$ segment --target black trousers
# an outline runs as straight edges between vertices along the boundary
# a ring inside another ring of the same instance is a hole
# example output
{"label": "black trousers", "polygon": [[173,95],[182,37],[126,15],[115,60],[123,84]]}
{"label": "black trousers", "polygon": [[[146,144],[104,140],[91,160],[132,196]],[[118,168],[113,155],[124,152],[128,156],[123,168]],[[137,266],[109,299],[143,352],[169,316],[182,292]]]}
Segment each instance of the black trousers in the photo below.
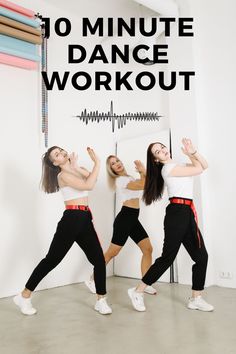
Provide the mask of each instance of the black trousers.
{"label": "black trousers", "polygon": [[120,246],[124,246],[129,236],[133,241],[137,244],[144,239],[149,237],[148,235],[138,218],[139,214],[139,209],[127,207],[128,206],[123,206],[121,210],[116,217],[114,221],[113,228],[113,236],[111,241],[112,243]]}
{"label": "black trousers", "polygon": [[60,263],[74,243],[75,242],[82,248],[90,263],[94,265],[94,278],[97,294],[104,295],[106,294],[106,268],[105,261],[102,249],[93,225],[91,212],[88,210],[72,210],[65,210],[61,220],[59,221],[56,232],[52,241],[48,252],[45,258],[37,265],[25,286],[29,290],[33,291],[42,279],[53,269]]}
{"label": "black trousers", "polygon": [[169,204],[166,209],[166,214],[164,222],[164,228],[165,234],[162,254],[149,269],[142,279],[145,284],[150,285],[157,281],[173,262],[177,254],[182,243],[192,259],[195,263],[192,268],[192,290],[203,290],[205,282],[206,272],[208,259],[208,255],[199,229],[200,247],[197,232],[198,228],[195,220],[193,212],[190,206],[182,204]]}

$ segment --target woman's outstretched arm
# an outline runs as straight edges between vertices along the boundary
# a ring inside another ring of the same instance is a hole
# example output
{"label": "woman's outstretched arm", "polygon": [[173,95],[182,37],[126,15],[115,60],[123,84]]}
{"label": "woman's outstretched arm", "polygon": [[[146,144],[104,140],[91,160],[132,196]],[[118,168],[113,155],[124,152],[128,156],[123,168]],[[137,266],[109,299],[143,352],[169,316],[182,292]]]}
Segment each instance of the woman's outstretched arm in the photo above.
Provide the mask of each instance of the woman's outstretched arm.
{"label": "woman's outstretched arm", "polygon": [[144,188],[146,172],[146,170],[143,164],[140,160],[135,160],[134,162],[136,171],[140,174],[140,179],[135,179],[137,180],[131,181],[129,182],[126,188],[132,190],[143,190]]}
{"label": "woman's outstretched arm", "polygon": [[191,140],[189,139],[183,138],[182,141],[183,145],[182,150],[185,155],[190,159],[191,163],[184,166],[178,165],[173,168],[170,172],[170,176],[175,177],[177,177],[192,176],[201,174],[208,166],[207,162],[204,157],[199,154],[193,145]]}
{"label": "woman's outstretched arm", "polygon": [[198,152],[194,147],[190,139],[183,138],[182,142],[184,146],[182,149],[182,150],[190,159],[193,164],[196,159],[201,165],[203,169],[204,170],[208,168],[208,164],[205,158],[201,155]]}
{"label": "woman's outstretched arm", "polygon": [[60,174],[60,178],[63,185],[72,187],[73,188],[80,190],[92,190],[97,180],[98,175],[100,168],[100,161],[96,154],[95,153],[91,148],[88,148],[87,150],[90,157],[94,163],[93,169],[86,180],[84,180],[70,173],[66,173],[66,172]]}
{"label": "woman's outstretched arm", "polygon": [[74,152],[72,152],[69,157],[70,163],[71,168],[76,172],[77,172],[84,177],[87,178],[89,177],[90,173],[87,169],[83,167],[78,165],[78,154],[77,154]]}

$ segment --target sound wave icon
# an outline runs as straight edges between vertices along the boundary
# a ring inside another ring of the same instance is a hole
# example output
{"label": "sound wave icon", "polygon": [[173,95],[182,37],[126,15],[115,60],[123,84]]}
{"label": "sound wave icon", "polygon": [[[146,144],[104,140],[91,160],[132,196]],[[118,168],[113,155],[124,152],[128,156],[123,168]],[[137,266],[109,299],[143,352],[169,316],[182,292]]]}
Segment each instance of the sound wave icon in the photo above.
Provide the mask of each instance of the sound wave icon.
{"label": "sound wave icon", "polygon": [[111,101],[110,110],[110,111],[106,113],[102,112],[100,113],[97,111],[93,111],[87,112],[87,110],[82,111],[81,115],[77,115],[72,117],[78,118],[82,121],[86,123],[86,125],[87,125],[89,121],[94,122],[106,121],[110,121],[112,124],[112,133],[113,131],[114,133],[116,121],[117,123],[118,129],[123,128],[126,124],[127,120],[134,121],[159,121],[160,117],[164,117],[155,112],[149,112],[127,113],[120,115],[114,113],[113,108],[113,101]]}

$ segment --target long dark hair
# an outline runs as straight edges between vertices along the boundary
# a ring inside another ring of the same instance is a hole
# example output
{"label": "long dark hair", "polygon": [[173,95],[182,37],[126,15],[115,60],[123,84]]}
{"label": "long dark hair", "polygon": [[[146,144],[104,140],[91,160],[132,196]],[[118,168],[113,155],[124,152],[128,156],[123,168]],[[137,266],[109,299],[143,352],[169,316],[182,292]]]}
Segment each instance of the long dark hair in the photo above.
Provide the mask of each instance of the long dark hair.
{"label": "long dark hair", "polygon": [[57,177],[60,172],[61,172],[61,168],[58,166],[53,165],[53,163],[50,158],[50,154],[55,148],[61,149],[57,146],[51,146],[42,157],[42,169],[41,186],[42,190],[47,193],[53,193],[58,191],[59,187]]}
{"label": "long dark hair", "polygon": [[[163,194],[164,188],[164,181],[161,172],[163,165],[162,163],[155,161],[155,159],[152,152],[152,148],[156,143],[151,143],[153,144],[150,144],[147,150],[147,158],[146,175],[143,196],[143,198],[142,198],[146,205],[149,205],[155,201],[161,199]],[[160,143],[158,143],[158,144],[164,145]]]}

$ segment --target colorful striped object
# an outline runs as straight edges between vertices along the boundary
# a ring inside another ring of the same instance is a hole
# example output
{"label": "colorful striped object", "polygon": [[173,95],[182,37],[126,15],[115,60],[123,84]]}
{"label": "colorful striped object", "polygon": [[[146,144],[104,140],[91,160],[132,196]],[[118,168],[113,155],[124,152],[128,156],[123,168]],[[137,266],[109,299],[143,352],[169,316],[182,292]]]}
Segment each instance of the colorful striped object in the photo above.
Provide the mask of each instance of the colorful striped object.
{"label": "colorful striped object", "polygon": [[3,47],[0,46],[0,53],[2,53],[11,55],[30,60],[39,62],[40,61],[40,57],[41,56],[28,53],[23,52],[18,50],[12,49],[7,48]]}
{"label": "colorful striped object", "polygon": [[25,69],[32,70],[37,70],[38,68],[38,63],[34,61],[29,60],[18,57],[17,57],[2,53],[0,53],[0,63]]}
{"label": "colorful striped object", "polygon": [[[47,38],[45,38],[45,30],[39,19],[41,16],[37,14],[37,15],[32,11],[6,0],[0,0],[0,63],[30,70],[38,70],[38,63],[41,58],[41,69],[43,72],[47,72]],[[44,143],[46,148],[48,145],[48,93],[44,82],[41,78],[42,82],[41,86],[42,100],[42,106],[41,110],[42,116],[42,132],[44,135]],[[42,44],[41,57],[38,54],[38,49],[37,44]],[[36,16],[37,20],[34,19]]]}
{"label": "colorful striped object", "polygon": [[24,24],[20,22],[16,21],[13,20],[3,16],[0,16],[0,24],[3,24],[8,26],[14,28],[21,30],[25,32],[33,34],[41,37],[42,33],[41,29],[37,29],[30,26]]}
{"label": "colorful striped object", "polygon": [[22,40],[25,41],[36,44],[42,44],[42,37],[36,36],[33,34],[16,29],[6,25],[0,23],[0,34],[2,34],[13,37],[13,38],[17,38]]}
{"label": "colorful striped object", "polygon": [[14,38],[0,34],[0,52],[6,54],[30,60],[39,62],[40,61],[40,57],[37,53],[37,46],[31,43]]}
{"label": "colorful striped object", "polygon": [[41,25],[40,24],[37,20],[32,19],[28,17],[17,13],[13,11],[7,9],[1,6],[0,7],[0,15],[2,15],[9,18],[20,22],[33,27],[36,28],[37,28]]}
{"label": "colorful striped object", "polygon": [[10,49],[18,50],[23,52],[35,55],[37,55],[37,46],[34,44],[15,38],[1,34],[0,35],[0,47],[4,47]]}
{"label": "colorful striped object", "polygon": [[31,10],[25,8],[9,1],[5,0],[0,0],[0,6],[11,10],[24,15],[31,18],[34,18],[34,12]]}

